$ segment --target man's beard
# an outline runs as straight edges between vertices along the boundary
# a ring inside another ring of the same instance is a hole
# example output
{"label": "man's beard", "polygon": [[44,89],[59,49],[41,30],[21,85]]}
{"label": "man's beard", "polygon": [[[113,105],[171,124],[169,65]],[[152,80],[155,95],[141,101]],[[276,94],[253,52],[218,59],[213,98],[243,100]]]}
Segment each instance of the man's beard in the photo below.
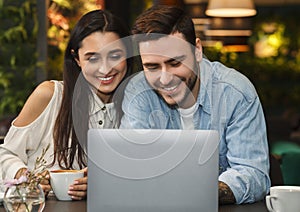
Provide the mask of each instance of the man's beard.
{"label": "man's beard", "polygon": [[[180,108],[183,104],[184,106],[185,101],[187,100],[189,95],[193,95],[192,93],[194,88],[195,88],[197,80],[200,76],[197,75],[200,75],[199,67],[195,61],[194,68],[195,72],[194,70],[195,75],[194,75],[190,78],[186,84],[186,89],[182,99],[179,101],[173,104],[168,103],[163,96],[159,91],[155,90],[156,94],[161,97],[164,101],[170,108],[174,109],[179,107]],[[172,96],[169,97],[172,98]],[[196,96],[195,98],[197,98]]]}

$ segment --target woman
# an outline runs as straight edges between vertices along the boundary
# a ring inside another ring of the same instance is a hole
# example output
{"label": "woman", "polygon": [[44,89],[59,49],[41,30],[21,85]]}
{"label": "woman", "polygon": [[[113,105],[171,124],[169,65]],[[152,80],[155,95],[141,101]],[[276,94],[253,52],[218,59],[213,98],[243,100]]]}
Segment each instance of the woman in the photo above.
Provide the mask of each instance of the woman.
{"label": "woman", "polygon": [[[86,197],[87,183],[87,175],[86,138],[88,128],[117,128],[121,114],[120,105],[123,88],[116,98],[112,98],[122,81],[131,74],[130,60],[131,52],[130,44],[126,38],[129,34],[129,30],[123,24],[119,18],[106,11],[96,10],[84,15],[77,23],[72,33],[67,47],[65,51],[63,81],[46,81],[40,84],[29,97],[20,113],[13,122],[3,144],[0,148],[0,157],[3,179],[18,178],[28,169],[32,169],[36,158],[41,155],[41,151],[50,143],[50,148],[45,157],[51,169],[82,169],[86,172],[85,177],[78,180],[70,187],[69,193],[75,201]],[[48,175],[41,185],[47,194],[51,188]]]}

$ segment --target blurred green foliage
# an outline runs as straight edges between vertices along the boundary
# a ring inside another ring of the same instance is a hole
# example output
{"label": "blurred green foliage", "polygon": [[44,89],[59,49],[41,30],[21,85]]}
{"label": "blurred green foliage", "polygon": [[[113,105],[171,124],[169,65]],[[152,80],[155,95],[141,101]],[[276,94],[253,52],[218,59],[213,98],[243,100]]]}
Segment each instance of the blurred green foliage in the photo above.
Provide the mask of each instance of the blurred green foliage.
{"label": "blurred green foliage", "polygon": [[[37,7],[37,0],[0,0],[0,118],[10,114],[14,115],[19,113],[29,95],[37,84],[35,73],[40,67],[46,66],[37,62],[37,34],[38,30]],[[47,47],[48,51],[47,68],[47,79],[62,79],[63,60],[64,50],[69,37],[70,31],[80,17],[89,10],[95,9],[95,0],[84,1],[84,0],[73,1],[69,0],[51,0],[49,3],[48,15],[49,26]],[[52,13],[52,19],[50,19],[50,8]]]}
{"label": "blurred green foliage", "polygon": [[33,89],[35,85],[35,71],[38,66],[37,62],[36,47],[36,40],[38,25],[36,14],[36,0],[2,0],[0,4],[0,22],[1,20],[0,29],[0,117],[4,114],[14,114],[20,110],[29,94]]}
{"label": "blurred green foliage", "polygon": [[[211,60],[216,60],[234,68],[248,77],[255,86],[267,114],[281,114],[287,110],[292,110],[300,112],[300,28],[298,27],[298,20],[300,19],[299,6],[294,7],[293,6],[285,8],[277,8],[277,10],[265,8],[257,12],[259,15],[255,18],[253,34],[249,39],[250,52],[226,52],[219,49],[221,48],[205,48],[203,53]],[[262,46],[269,51],[265,53],[258,47]]]}
{"label": "blurred green foliage", "polygon": [[[255,86],[267,113],[281,112],[288,108],[300,111],[300,29],[297,24],[300,17],[299,6],[286,8],[258,8],[258,14],[254,19],[254,28],[253,33],[249,40],[250,51],[241,53],[222,51],[220,47],[212,48],[204,48],[205,55],[211,60],[216,60],[236,69],[244,74],[252,81]],[[19,112],[28,96],[36,85],[35,72],[42,64],[37,63],[36,41],[37,37],[38,23],[36,12],[36,0],[0,0],[0,117],[11,114],[15,115]],[[76,1],[68,0],[50,0],[48,14],[49,25],[48,30],[48,42],[47,79],[62,79],[63,60],[64,50],[71,30],[79,18],[88,11],[94,9],[96,0],[80,0]],[[143,8],[151,6],[152,0],[144,0],[142,5],[138,0],[130,0],[132,10],[130,16],[130,25]],[[257,43],[270,47],[271,56],[257,55]],[[52,15],[53,19],[50,18],[50,10]]]}

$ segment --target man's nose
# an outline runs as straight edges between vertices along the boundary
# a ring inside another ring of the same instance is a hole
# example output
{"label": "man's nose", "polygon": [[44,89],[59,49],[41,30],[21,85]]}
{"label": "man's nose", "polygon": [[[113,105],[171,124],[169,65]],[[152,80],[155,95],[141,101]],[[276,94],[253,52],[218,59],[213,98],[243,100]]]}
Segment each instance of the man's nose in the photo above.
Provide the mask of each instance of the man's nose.
{"label": "man's nose", "polygon": [[159,79],[161,84],[163,85],[167,85],[172,81],[173,77],[174,76],[170,73],[164,68],[163,68],[160,75],[160,79]]}

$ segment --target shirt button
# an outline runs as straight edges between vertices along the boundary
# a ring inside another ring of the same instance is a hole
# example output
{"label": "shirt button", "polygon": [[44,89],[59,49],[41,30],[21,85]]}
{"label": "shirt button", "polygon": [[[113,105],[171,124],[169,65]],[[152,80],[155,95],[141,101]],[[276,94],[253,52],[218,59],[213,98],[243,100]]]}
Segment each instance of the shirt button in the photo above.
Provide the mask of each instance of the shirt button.
{"label": "shirt button", "polygon": [[101,119],[98,123],[100,124],[98,125],[102,125],[103,123],[103,121]]}
{"label": "shirt button", "polygon": [[106,109],[106,106],[105,105],[104,107],[100,109],[103,111],[107,110]]}

